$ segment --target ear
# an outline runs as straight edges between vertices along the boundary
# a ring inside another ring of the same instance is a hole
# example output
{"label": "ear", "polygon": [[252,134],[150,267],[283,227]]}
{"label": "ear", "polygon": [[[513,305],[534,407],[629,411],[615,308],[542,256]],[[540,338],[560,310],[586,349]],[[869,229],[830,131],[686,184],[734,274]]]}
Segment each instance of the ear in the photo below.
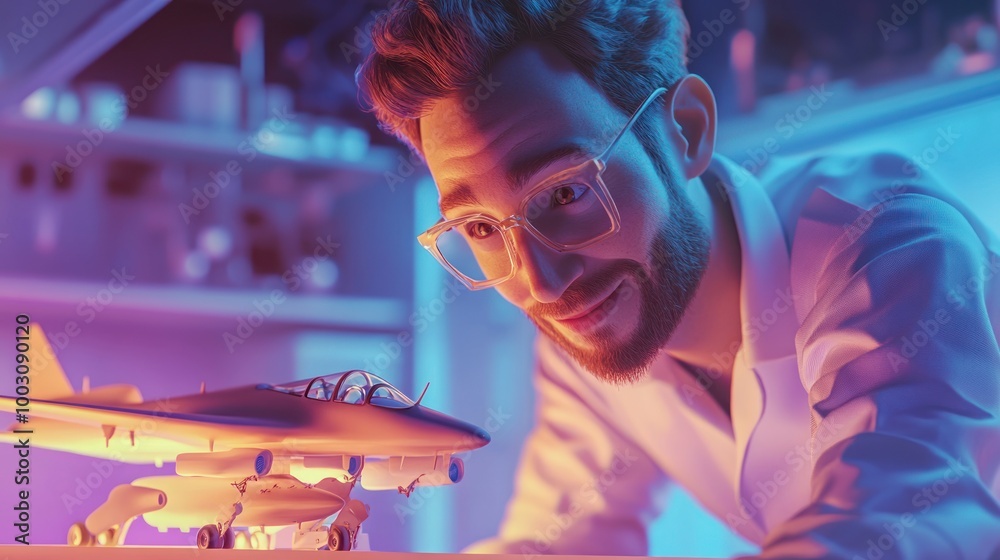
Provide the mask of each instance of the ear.
{"label": "ear", "polygon": [[667,130],[672,142],[678,149],[679,162],[688,180],[702,175],[707,169],[714,152],[717,117],[714,94],[704,79],[697,75],[688,74],[674,86],[666,115]]}

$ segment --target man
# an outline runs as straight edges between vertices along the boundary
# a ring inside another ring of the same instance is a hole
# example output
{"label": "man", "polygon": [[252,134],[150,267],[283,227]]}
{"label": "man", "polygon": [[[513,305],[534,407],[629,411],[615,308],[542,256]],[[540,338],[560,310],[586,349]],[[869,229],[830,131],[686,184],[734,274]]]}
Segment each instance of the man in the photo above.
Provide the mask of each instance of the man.
{"label": "man", "polygon": [[762,547],[763,558],[987,558],[1000,547],[1000,280],[1000,244],[964,206],[927,178],[906,173],[908,162],[892,154],[819,158],[752,177],[714,152],[716,116],[713,94],[703,80],[684,71],[687,26],[677,5],[659,0],[506,1],[502,0],[415,0],[395,3],[373,29],[373,51],[358,71],[359,87],[382,124],[424,158],[439,189],[442,220],[420,237],[421,243],[470,289],[495,288],[538,326],[537,423],[523,451],[514,496],[498,536],[470,550],[518,553],[645,554],[648,524],[661,512],[667,482],[678,483],[737,532]]}

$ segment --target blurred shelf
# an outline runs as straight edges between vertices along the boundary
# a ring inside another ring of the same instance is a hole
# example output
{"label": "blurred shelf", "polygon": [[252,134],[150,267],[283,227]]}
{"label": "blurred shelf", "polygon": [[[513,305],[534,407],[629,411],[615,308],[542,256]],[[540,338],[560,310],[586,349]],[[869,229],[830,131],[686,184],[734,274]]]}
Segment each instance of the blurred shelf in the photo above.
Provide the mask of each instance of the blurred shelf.
{"label": "blurred shelf", "polygon": [[[0,277],[0,309],[11,318],[18,313],[56,315],[81,324],[101,318],[106,313],[120,318],[183,324],[224,324],[234,328],[240,318],[246,320],[251,313],[259,312],[255,303],[266,309],[273,290],[243,290],[186,286],[163,286],[131,284],[116,294],[110,293],[108,283],[27,278]],[[273,312],[264,319],[262,327],[285,326],[302,326],[357,331],[396,332],[407,329],[407,305],[403,300],[336,295],[295,294],[285,293],[285,300],[273,306]],[[100,310],[90,304],[87,299],[98,302]],[[110,295],[110,302],[100,306],[100,298],[106,301]]]}
{"label": "blurred shelf", "polygon": [[[97,124],[84,121],[68,124],[50,120],[36,120],[14,115],[0,117],[0,141],[49,146],[57,149],[56,157],[63,158],[69,149],[81,142],[96,144],[93,151],[108,156],[129,156],[148,160],[169,161],[203,162],[215,165],[224,164],[233,159],[242,166],[253,167],[285,165],[301,170],[317,172],[353,172],[364,175],[381,177],[386,169],[394,168],[398,152],[394,149],[369,145],[363,157],[352,159],[341,157],[323,157],[313,154],[309,139],[303,136],[279,133],[263,148],[256,146],[256,156],[248,163],[246,151],[241,152],[240,147],[257,136],[261,131],[214,128],[162,120],[133,117],[127,119],[117,128],[106,132],[100,131]],[[96,143],[89,140],[83,132],[95,130],[102,134]]]}
{"label": "blurred shelf", "polygon": [[859,90],[849,81],[832,82],[825,84],[826,99],[821,101],[817,93],[809,88],[761,99],[754,114],[722,118],[717,139],[717,151],[740,162],[747,159],[750,150],[759,152],[771,138],[780,146],[780,155],[817,149],[855,137],[869,134],[878,128],[894,125],[916,117],[921,117],[989,100],[1000,95],[1000,68],[973,75],[946,79],[927,76],[903,80]]}

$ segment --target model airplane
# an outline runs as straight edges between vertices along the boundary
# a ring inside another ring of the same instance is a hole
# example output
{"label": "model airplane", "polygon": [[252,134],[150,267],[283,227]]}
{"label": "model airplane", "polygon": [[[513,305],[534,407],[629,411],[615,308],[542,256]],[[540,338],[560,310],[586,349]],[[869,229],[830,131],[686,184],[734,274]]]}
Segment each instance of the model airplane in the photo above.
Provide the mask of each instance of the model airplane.
{"label": "model airplane", "polygon": [[[122,545],[130,523],[139,515],[159,530],[200,528],[196,536],[198,548],[273,548],[271,535],[288,525],[297,525],[292,548],[348,550],[355,544],[360,525],[368,516],[368,507],[349,495],[357,482],[367,490],[395,490],[408,495],[414,487],[454,484],[463,479],[464,465],[454,454],[479,448],[491,440],[485,430],[419,405],[422,397],[415,402],[380,377],[358,369],[280,385],[261,384],[145,402],[135,386],[115,385],[74,392],[38,324],[30,324],[30,424],[16,424],[4,434],[9,441],[25,436],[13,432],[28,427],[46,434],[44,441],[31,442],[36,446],[130,463],[175,464],[176,475],[146,477],[113,488],[106,502],[68,530],[69,545]],[[16,397],[2,396],[0,411],[16,412]],[[336,519],[327,527],[322,521],[336,514]],[[252,533],[233,531],[238,527],[252,529]]]}

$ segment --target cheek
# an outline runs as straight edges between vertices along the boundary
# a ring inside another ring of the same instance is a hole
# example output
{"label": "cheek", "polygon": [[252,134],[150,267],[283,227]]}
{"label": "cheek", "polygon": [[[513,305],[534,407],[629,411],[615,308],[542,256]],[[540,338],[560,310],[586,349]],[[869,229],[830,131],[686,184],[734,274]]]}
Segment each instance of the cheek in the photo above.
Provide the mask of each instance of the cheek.
{"label": "cheek", "polygon": [[621,228],[618,234],[608,240],[619,251],[640,262],[644,262],[651,243],[668,219],[670,208],[669,200],[665,188],[651,167],[648,174],[631,173],[621,179],[630,187],[617,194],[613,193],[615,202],[621,216]]}
{"label": "cheek", "polygon": [[519,275],[499,285],[494,288],[505,300],[524,311],[525,302],[530,301],[531,295],[527,287],[522,285]]}

